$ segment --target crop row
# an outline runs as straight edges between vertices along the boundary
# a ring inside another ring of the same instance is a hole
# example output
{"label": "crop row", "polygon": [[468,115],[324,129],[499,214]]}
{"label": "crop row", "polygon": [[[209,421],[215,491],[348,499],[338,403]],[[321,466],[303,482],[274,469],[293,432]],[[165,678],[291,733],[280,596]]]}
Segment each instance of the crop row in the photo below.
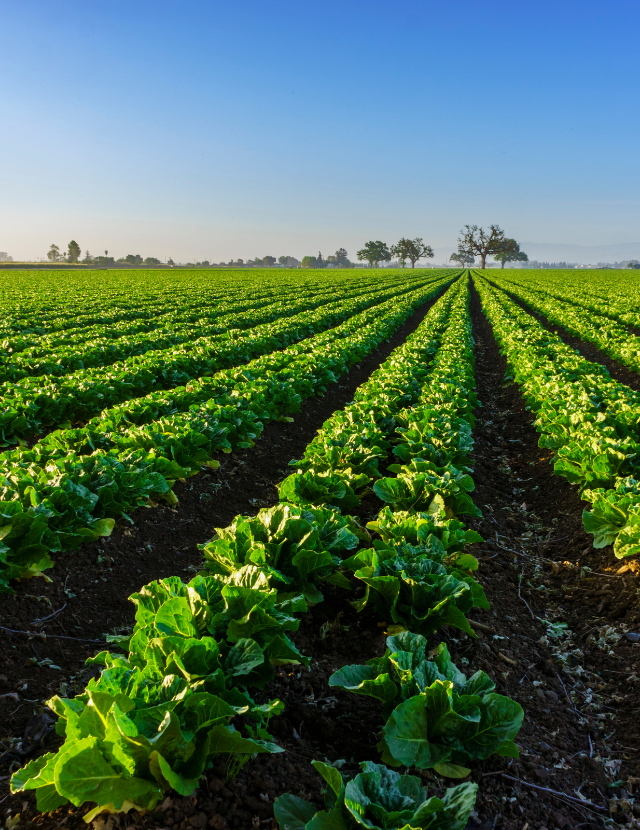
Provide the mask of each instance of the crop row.
{"label": "crop row", "polygon": [[[20,448],[0,454],[0,463],[46,466],[53,459],[64,457],[70,451],[84,456],[100,450],[131,448],[139,443],[139,432],[136,427],[151,425],[157,432],[156,422],[171,417],[174,430],[181,423],[180,418],[186,419],[185,424],[194,414],[203,415],[199,408],[211,401],[219,403],[237,403],[243,392],[237,381],[255,379],[288,369],[295,372],[295,364],[304,359],[304,355],[322,350],[336,340],[349,337],[354,323],[364,325],[398,306],[398,296],[354,314],[344,314],[346,320],[313,336],[307,337],[284,349],[269,351],[238,369],[225,371],[197,379],[168,392],[163,390],[119,404],[103,411],[80,429],[58,430],[50,433],[28,449]],[[434,283],[416,295],[409,296],[413,303],[427,300],[443,288],[443,283]],[[229,398],[229,378],[235,378],[234,399]]]}
{"label": "crop row", "polygon": [[245,332],[236,330],[170,348],[150,351],[102,368],[80,370],[60,378],[23,378],[17,383],[7,383],[1,389],[0,433],[5,446],[40,433],[44,428],[80,422],[123,401],[179,386],[199,377],[212,374],[224,368],[244,363],[259,355],[281,348],[339,323],[354,313],[376,305],[389,298],[410,292],[421,286],[419,282],[399,289],[382,291],[359,298],[346,298],[315,309],[307,307],[295,314],[256,326]]}
{"label": "crop row", "polygon": [[[0,589],[8,590],[9,579],[35,575],[51,565],[50,552],[77,548],[84,540],[109,535],[116,519],[154,498],[176,503],[172,489],[175,481],[197,473],[204,465],[213,465],[212,454],[251,446],[266,421],[285,417],[299,409],[302,400],[324,391],[353,365],[391,335],[417,307],[437,293],[441,286],[432,284],[349,317],[340,326],[239,368],[225,370],[186,387],[181,403],[174,392],[165,402],[165,412],[151,423],[133,427],[125,420],[116,424],[105,421],[109,429],[87,428],[57,432],[31,449],[19,449],[3,454],[0,475],[3,525],[0,529]],[[178,404],[185,407],[183,412],[175,412]]]}
{"label": "crop row", "polygon": [[[23,338],[36,343],[39,336],[54,336],[66,331],[79,332],[97,326],[105,326],[123,322],[152,319],[166,311],[191,315],[199,308],[207,307],[221,299],[271,298],[280,293],[279,286],[265,290],[255,284],[244,285],[240,290],[235,286],[220,284],[217,280],[214,289],[208,289],[204,286],[192,287],[188,284],[163,288],[156,284],[143,283],[131,292],[105,292],[103,280],[98,280],[99,291],[93,292],[84,285],[83,290],[70,293],[48,292],[44,286],[33,297],[31,302],[25,302],[24,293],[19,291],[16,298],[7,295],[6,289],[1,293],[8,313],[0,324],[0,334],[6,338]],[[46,303],[46,294],[52,295],[51,304]],[[56,278],[48,275],[48,282]]]}
{"label": "crop row", "polygon": [[[191,303],[173,296],[164,306],[156,303],[135,321],[108,322],[42,336],[7,339],[0,346],[8,361],[3,369],[2,380],[14,380],[29,374],[63,374],[75,368],[104,365],[127,356],[192,340],[203,335],[213,335],[234,328],[243,328],[281,316],[288,309],[314,308],[335,298],[335,288],[324,286],[314,291],[295,285],[289,291],[245,292],[223,297],[200,292]],[[380,283],[344,285],[341,292],[342,298],[381,291]],[[141,303],[135,307],[141,311]]]}
{"label": "crop row", "polygon": [[[196,320],[199,310],[229,300],[245,301],[248,297],[259,301],[277,299],[290,288],[312,295],[330,290],[330,284],[348,288],[375,281],[374,275],[338,276],[296,275],[295,283],[290,277],[270,274],[267,281],[260,272],[239,278],[234,275],[217,274],[212,281],[211,272],[199,273],[139,272],[141,278],[133,284],[127,282],[125,274],[116,272],[109,277],[103,272],[97,281],[95,273],[76,274],[66,291],[56,284],[62,279],[60,274],[19,273],[10,275],[17,284],[16,292],[5,288],[0,291],[5,315],[0,323],[0,337],[5,338],[25,336],[33,342],[36,336],[59,333],[96,326],[110,326],[118,322],[139,321],[161,317],[164,312],[184,313],[186,322]],[[20,283],[20,276],[31,277],[37,288],[29,294]],[[401,278],[400,273],[386,275],[380,282]],[[110,278],[117,289],[109,291],[106,285]]]}
{"label": "crop row", "polygon": [[[640,314],[637,309],[640,299],[635,285],[627,280],[623,286],[612,285],[610,280],[598,280],[597,274],[589,274],[589,286],[586,290],[582,284],[572,284],[570,276],[576,276],[570,272],[544,271],[536,271],[523,274],[509,275],[509,282],[519,286],[541,290],[553,297],[589,310],[598,315],[603,315],[612,320],[617,320],[627,325],[640,328]],[[623,271],[616,282],[622,282],[627,274]],[[500,275],[500,285],[505,278],[505,274]]]}
{"label": "crop row", "polygon": [[597,549],[612,543],[618,558],[640,553],[640,394],[613,380],[603,366],[586,360],[514,303],[504,292],[493,289],[483,278],[476,276],[476,283],[485,313],[490,321],[502,352],[506,356],[512,378],[521,386],[529,407],[536,415],[535,427],[541,434],[539,445],[553,451],[554,471],[579,487],[581,498],[593,504],[591,510],[582,512],[585,530],[594,535],[594,545]]}
{"label": "crop row", "polygon": [[544,291],[535,290],[501,278],[496,282],[498,287],[507,291],[526,303],[531,308],[547,317],[549,321],[558,325],[582,339],[592,343],[612,358],[636,371],[640,371],[640,337],[633,334],[624,326],[592,310],[587,310],[548,294]]}
{"label": "crop row", "polygon": [[[81,344],[99,337],[115,339],[123,335],[133,335],[153,330],[167,321],[188,324],[197,323],[202,317],[205,321],[210,313],[215,318],[219,307],[223,313],[228,305],[231,310],[262,306],[281,299],[281,292],[244,289],[244,291],[230,291],[223,297],[212,291],[183,292],[178,297],[174,292],[163,298],[140,296],[132,299],[123,307],[118,303],[110,303],[104,299],[94,304],[73,303],[64,305],[65,312],[55,323],[47,321],[46,315],[42,316],[35,313],[33,322],[19,310],[4,321],[2,348],[5,354],[18,354],[28,349],[33,351],[33,356],[55,349],[64,344]],[[16,327],[16,334],[10,331]]]}
{"label": "crop row", "polygon": [[[137,320],[108,321],[42,335],[37,334],[4,340],[1,345],[4,354],[17,364],[15,355],[19,355],[21,360],[47,355],[51,363],[55,362],[54,354],[62,347],[74,347],[83,353],[90,349],[107,348],[123,337],[137,342],[146,334],[152,340],[177,334],[182,326],[185,331],[185,337],[207,325],[211,326],[211,334],[215,331],[214,321],[224,320],[227,315],[239,315],[243,312],[268,308],[284,300],[281,292],[271,293],[265,296],[248,292],[240,296],[228,296],[224,298],[199,294],[193,303],[176,304],[176,298],[164,305],[156,304]],[[292,290],[286,298],[289,306],[303,295],[300,290]],[[324,292],[315,292],[314,297],[319,296]],[[142,310],[142,302],[135,307]]]}
{"label": "crop row", "polygon": [[[16,274],[17,288],[13,292],[4,285],[1,296],[8,313],[0,324],[0,333],[48,334],[68,328],[83,327],[144,318],[162,310],[196,309],[199,303],[205,307],[222,298],[276,297],[283,290],[277,280],[270,281],[267,287],[258,280],[231,281],[220,274],[212,283],[210,274],[183,276],[177,279],[174,273],[152,274],[141,272],[139,281],[133,285],[127,281],[125,273],[101,274],[99,281],[90,273],[76,276],[62,287],[60,274],[32,274],[36,290],[29,292],[20,283],[20,273]],[[310,283],[312,287],[322,289],[316,279]]]}
{"label": "crop row", "polygon": [[[474,635],[464,615],[475,605],[487,608],[487,600],[472,574],[479,564],[463,548],[480,537],[464,527],[455,514],[477,513],[467,493],[474,487],[468,469],[473,417],[473,358],[466,283],[459,282],[434,306],[418,329],[358,391],[353,404],[329,419],[280,488],[280,504],[250,517],[240,516],[204,548],[207,570],[185,585],[176,577],[149,584],[131,598],[137,605],[135,628],[129,638],[117,638],[127,657],[103,652],[92,661],[105,668],[74,701],[54,698],[48,704],[58,716],[63,748],[33,761],[13,775],[12,790],[36,789],[39,809],[96,801],[86,820],[103,810],[151,809],[169,788],[191,794],[210,757],[223,752],[234,757],[236,767],[255,753],[282,751],[269,739],[268,719],[283,710],[280,700],[256,706],[248,687],[264,688],[273,676],[273,665],[309,663],[288,637],[310,602],[321,602],[324,583],[350,590],[360,584],[366,592],[353,603],[358,610],[367,607],[394,621],[385,654],[363,666],[349,666],[332,675],[331,685],[382,700],[385,720],[380,747],[383,764],[368,762],[346,782],[335,767],[318,761],[314,765],[327,782],[326,813],[291,795],[276,800],[275,814],[282,827],[363,825],[372,828],[405,826],[462,830],[473,806],[477,785],[466,782],[448,790],[443,799],[429,798],[418,778],[386,769],[385,763],[433,770],[453,778],[468,775],[462,763],[494,754],[518,755],[513,740],[523,719],[519,705],[495,692],[492,681],[482,671],[466,679],[441,644],[433,661],[427,659],[425,637],[447,623]],[[372,489],[385,504],[369,531],[335,505],[354,506]],[[388,812],[399,796],[403,805],[401,815]],[[399,464],[383,469],[391,448]]]}

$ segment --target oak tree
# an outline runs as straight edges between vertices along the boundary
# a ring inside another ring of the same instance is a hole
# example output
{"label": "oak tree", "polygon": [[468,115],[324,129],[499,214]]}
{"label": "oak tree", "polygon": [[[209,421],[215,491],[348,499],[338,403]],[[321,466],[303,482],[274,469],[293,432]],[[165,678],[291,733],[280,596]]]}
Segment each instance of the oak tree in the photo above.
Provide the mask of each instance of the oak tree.
{"label": "oak tree", "polygon": [[513,239],[505,238],[501,250],[493,255],[495,260],[501,262],[501,268],[504,268],[506,262],[524,261],[528,261],[528,257],[520,248],[519,244]]}
{"label": "oak tree", "polygon": [[380,261],[391,261],[391,253],[386,243],[379,241],[368,241],[363,248],[357,252],[358,261],[369,261],[370,267],[377,267]]}
{"label": "oak tree", "polygon": [[504,231],[497,225],[491,224],[488,231],[475,225],[465,225],[458,240],[458,246],[459,252],[465,252],[471,254],[480,256],[482,269],[486,269],[486,260],[487,256],[492,256],[502,250],[502,246],[505,240]]}
{"label": "oak tree", "polygon": [[417,260],[421,258],[432,258],[434,255],[433,249],[424,243],[422,238],[409,239],[407,238],[401,238],[391,249],[391,253],[399,258],[402,263],[403,269],[406,258],[410,260],[413,269]]}

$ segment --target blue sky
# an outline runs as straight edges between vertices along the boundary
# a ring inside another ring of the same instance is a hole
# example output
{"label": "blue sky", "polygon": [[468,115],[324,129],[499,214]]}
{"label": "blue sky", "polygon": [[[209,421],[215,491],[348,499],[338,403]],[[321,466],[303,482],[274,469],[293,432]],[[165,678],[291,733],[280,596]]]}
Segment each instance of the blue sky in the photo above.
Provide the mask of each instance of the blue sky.
{"label": "blue sky", "polygon": [[421,236],[439,250],[453,249],[462,224],[497,222],[523,242],[603,246],[637,242],[640,257],[640,134],[639,81],[640,5],[636,2],[539,0],[535,2],[325,0],[321,2],[158,0],[6,0],[0,4],[3,33],[0,150],[0,249],[20,258],[44,256],[51,242],[64,246],[72,237],[93,253],[138,253],[180,260],[330,252],[343,245],[352,254],[369,238],[392,242],[402,235]]}

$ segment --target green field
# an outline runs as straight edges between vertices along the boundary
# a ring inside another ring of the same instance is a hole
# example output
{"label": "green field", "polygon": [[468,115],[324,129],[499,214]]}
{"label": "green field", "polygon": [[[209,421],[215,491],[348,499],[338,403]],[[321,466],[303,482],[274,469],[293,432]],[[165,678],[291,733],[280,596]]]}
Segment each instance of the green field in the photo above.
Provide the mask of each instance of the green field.
{"label": "green field", "polygon": [[[542,626],[533,646],[549,648],[569,684],[583,681],[559,656],[559,614],[547,615],[548,594],[537,590],[546,552],[568,514],[583,519],[556,557],[583,588],[597,568],[572,565],[579,543],[610,573],[640,552],[640,286],[636,272],[499,270],[171,271],[18,273],[2,275],[0,454],[2,489],[0,588],[8,603],[26,602],[42,579],[74,573],[74,551],[96,550],[103,540],[139,525],[143,507],[191,521],[176,492],[192,478],[215,472],[230,500],[235,486],[220,459],[252,459],[269,424],[302,430],[308,401],[329,399],[377,354],[379,364],[318,427],[285,476],[272,471],[273,502],[260,508],[252,498],[244,512],[200,541],[199,565],[193,577],[163,576],[135,587],[135,626],[111,618],[104,649],[90,660],[100,671],[74,696],[54,695],[49,702],[65,742],[13,772],[12,792],[35,791],[39,811],[75,809],[88,822],[101,812],[138,811],[151,817],[170,792],[189,797],[221,756],[229,778],[289,749],[273,733],[271,722],[287,715],[289,678],[323,662],[296,640],[296,632],[324,607],[342,611],[314,634],[319,645],[345,619],[374,632],[356,664],[329,650],[321,700],[361,695],[375,702],[377,749],[362,749],[361,772],[343,775],[318,737],[314,765],[329,787],[326,807],[279,787],[274,809],[280,828],[412,827],[463,830],[477,797],[482,806],[485,762],[503,772],[527,756],[539,701],[517,678],[533,668],[509,648],[522,628],[496,636],[494,603],[513,603],[528,625]],[[515,573],[496,594],[491,578],[494,547]],[[572,487],[561,495],[570,512],[554,512],[553,480]],[[90,612],[64,581],[64,589],[84,621]],[[517,413],[525,427],[507,440],[505,429]],[[514,395],[512,409],[500,412],[501,388]],[[421,782],[435,780],[439,795],[428,800]],[[269,446],[276,457],[280,432],[269,432]],[[477,644],[492,632],[496,652]],[[589,798],[609,781],[602,770]],[[506,521],[521,529],[510,539]],[[498,356],[487,364],[488,347]]]}

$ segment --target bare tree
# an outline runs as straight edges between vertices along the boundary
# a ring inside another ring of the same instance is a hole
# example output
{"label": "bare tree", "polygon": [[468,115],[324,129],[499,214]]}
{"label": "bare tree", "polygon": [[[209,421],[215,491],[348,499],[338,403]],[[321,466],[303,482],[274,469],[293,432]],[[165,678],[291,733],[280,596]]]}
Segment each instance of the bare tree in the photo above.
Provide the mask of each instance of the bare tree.
{"label": "bare tree", "polygon": [[458,248],[460,253],[467,253],[480,256],[482,269],[486,269],[486,258],[500,252],[505,240],[504,232],[498,225],[492,224],[487,231],[475,225],[465,225],[465,227],[461,232],[461,238],[458,239]]}

